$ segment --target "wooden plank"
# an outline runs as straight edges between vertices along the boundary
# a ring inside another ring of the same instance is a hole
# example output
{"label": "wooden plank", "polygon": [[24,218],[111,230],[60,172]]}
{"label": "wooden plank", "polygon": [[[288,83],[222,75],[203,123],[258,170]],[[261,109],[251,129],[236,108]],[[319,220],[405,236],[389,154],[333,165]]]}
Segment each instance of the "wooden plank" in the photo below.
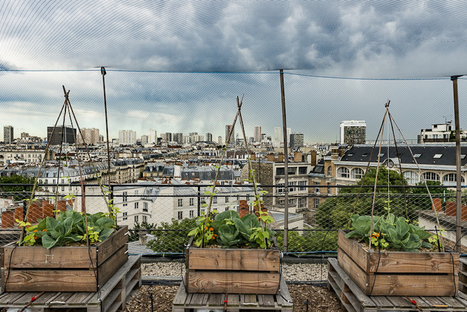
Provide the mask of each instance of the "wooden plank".
{"label": "wooden plank", "polygon": [[274,295],[258,295],[258,301],[259,301],[261,306],[266,307],[273,307],[275,306],[275,302]]}
{"label": "wooden plank", "polygon": [[[11,270],[9,276],[5,290],[10,292],[21,291],[28,288],[28,291],[40,292],[45,290],[50,291],[83,291],[83,292],[96,290],[96,279],[95,272],[90,270]],[[4,271],[3,279],[6,275]]]}
{"label": "wooden plank", "polygon": [[257,294],[276,294],[279,287],[279,273],[251,272],[207,271],[187,271],[187,281],[186,285],[188,293],[235,293],[244,294],[248,293]]}
{"label": "wooden plank", "polygon": [[278,272],[280,268],[280,250],[264,249],[234,249],[190,248],[188,253],[187,262],[187,268],[191,270],[205,270],[209,267],[209,270],[223,270],[246,271],[255,271]]}
{"label": "wooden plank", "polygon": [[460,301],[453,297],[440,297],[438,298],[446,304],[447,304],[451,307],[457,309],[466,308],[465,305],[460,302]]}
{"label": "wooden plank", "polygon": [[244,294],[242,300],[241,305],[243,306],[254,307],[259,306],[258,300],[257,299],[257,295],[251,294]]}
{"label": "wooden plank", "polygon": [[[364,270],[368,270],[368,253],[361,247],[359,243],[354,240],[345,238],[345,232],[339,229],[338,234],[338,245],[340,249],[338,252],[342,252],[343,251],[356,261],[360,268]],[[341,267],[342,265],[339,263]]]}
{"label": "wooden plank", "polygon": [[415,305],[407,299],[404,297],[399,296],[391,297],[393,296],[388,296],[387,299],[392,302],[393,306],[396,308],[415,308]]}
{"label": "wooden plank", "polygon": [[[121,266],[119,270],[108,280],[108,282],[103,285],[100,290],[100,298],[103,299],[105,298],[121,280],[132,266],[139,261],[140,261],[141,256],[129,256],[127,262]],[[96,293],[90,300],[92,302],[99,302],[99,298]]]}
{"label": "wooden plank", "polygon": [[281,276],[280,285],[280,291],[277,297],[280,297],[282,301],[281,305],[285,307],[289,306],[293,306],[293,302],[287,287],[285,280],[283,276]]}
{"label": "wooden plank", "polygon": [[[128,245],[125,245],[107,259],[107,261],[101,264],[98,268],[98,281],[100,287],[104,285],[127,261],[128,257],[127,253]],[[96,292],[97,290],[91,290]]]}
{"label": "wooden plank", "polygon": [[189,304],[192,306],[205,306],[208,300],[209,294],[193,294],[193,295]]}
{"label": "wooden plank", "polygon": [[96,266],[96,247],[91,245],[89,255],[87,247],[58,247],[47,249],[41,246],[3,246],[0,251],[2,254],[2,268],[29,269],[43,269],[78,268],[89,269]]}
{"label": "wooden plank", "polygon": [[188,294],[187,294],[184,283],[182,282],[180,285],[178,290],[175,296],[173,301],[173,305],[177,306],[181,305],[185,305],[186,299]]}
{"label": "wooden plank", "polygon": [[370,298],[375,304],[378,309],[385,308],[393,308],[393,304],[384,296],[374,296]]}
{"label": "wooden plank", "polygon": [[374,251],[369,252],[361,247],[363,246],[354,240],[345,238],[345,233],[340,229],[338,236],[338,242],[340,249],[344,252],[364,271],[368,273],[434,273],[442,273],[453,274],[453,269],[456,275],[459,269],[459,253],[437,252],[407,252],[381,251],[381,253]]}
{"label": "wooden plank", "polygon": [[228,307],[238,307],[240,303],[240,301],[239,294],[228,294],[227,299],[227,303]]}
{"label": "wooden plank", "polygon": [[[82,293],[76,292],[78,293],[74,293],[67,301],[67,305],[72,305],[70,306],[76,305],[83,306],[87,304],[87,303],[91,298],[93,294],[92,292],[80,292]],[[42,297],[38,298],[41,299]]]}
{"label": "wooden plank", "polygon": [[30,269],[58,269],[62,268],[69,269],[75,269],[80,268],[87,269],[91,269],[96,266],[96,254],[98,251],[98,266],[106,260],[122,246],[127,242],[127,225],[119,229],[116,233],[103,242],[100,243],[96,246],[90,246],[88,251],[88,246],[64,246],[54,247],[50,249],[43,248],[42,246],[17,246],[11,243],[1,247],[0,251],[2,255],[1,260],[1,264],[2,268]]}
{"label": "wooden plank", "polygon": [[455,295],[456,288],[454,284],[458,282],[458,278],[448,274],[431,274],[427,275],[409,274],[368,274],[361,269],[346,253],[342,252],[338,254],[339,263],[344,270],[360,288],[366,295],[370,295],[377,296],[381,295],[396,296],[451,296]]}
{"label": "wooden plank", "polygon": [[212,294],[214,293],[210,294],[208,302],[209,306],[215,307],[219,307],[222,305],[223,307],[223,303],[224,299],[222,294]]}
{"label": "wooden plank", "polygon": [[128,225],[119,227],[118,231],[109,237],[109,238],[102,242],[97,246],[98,252],[98,261],[99,265],[106,261],[109,258],[118,250],[128,242]]}
{"label": "wooden plank", "polygon": [[345,283],[352,291],[361,304],[366,307],[375,307],[375,303],[362,292],[361,288],[359,288],[357,284],[352,280],[338,264],[338,263],[337,259],[328,258],[329,263]]}

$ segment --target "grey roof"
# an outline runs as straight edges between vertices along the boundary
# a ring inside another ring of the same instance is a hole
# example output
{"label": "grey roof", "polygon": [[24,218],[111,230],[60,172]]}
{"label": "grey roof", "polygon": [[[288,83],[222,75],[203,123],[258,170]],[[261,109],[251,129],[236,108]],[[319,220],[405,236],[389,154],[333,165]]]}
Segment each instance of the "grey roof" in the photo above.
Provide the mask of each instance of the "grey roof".
{"label": "grey roof", "polygon": [[[445,166],[456,166],[456,149],[455,144],[418,144],[416,145],[409,145],[410,149],[406,146],[398,146],[397,151],[395,145],[386,146],[388,145],[382,146],[381,151],[380,162],[383,163],[388,159],[393,159],[399,156],[402,164],[415,164],[414,155],[418,164]],[[368,162],[373,149],[373,145],[355,145],[348,149],[339,161],[354,162]],[[464,166],[467,162],[467,145],[461,145],[461,165]],[[379,147],[376,145],[370,162],[377,162]]]}

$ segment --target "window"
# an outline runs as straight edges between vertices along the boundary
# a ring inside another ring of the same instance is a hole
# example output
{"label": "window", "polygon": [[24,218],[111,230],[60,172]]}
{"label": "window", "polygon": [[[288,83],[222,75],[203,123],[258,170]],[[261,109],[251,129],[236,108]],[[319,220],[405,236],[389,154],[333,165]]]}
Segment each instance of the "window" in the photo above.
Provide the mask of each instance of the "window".
{"label": "window", "polygon": [[306,208],[307,199],[305,198],[300,198],[299,201],[299,208]]}
{"label": "window", "polygon": [[228,203],[229,201],[229,197],[225,197],[225,203]]}
{"label": "window", "polygon": [[134,195],[138,195],[139,191],[137,190],[135,190]]}
{"label": "window", "polygon": [[184,219],[183,218],[183,213],[184,212],[180,211],[178,213],[178,220]]}
{"label": "window", "polygon": [[314,189],[314,193],[316,194],[320,194],[320,188],[316,186],[319,186],[320,184],[320,182],[314,182],[313,184],[315,185]]}
{"label": "window", "polygon": [[149,203],[145,202],[143,204],[143,212],[148,212],[148,204]]}
{"label": "window", "polygon": [[344,167],[339,167],[337,172],[337,176],[340,178],[349,178],[350,176],[348,168]]}
{"label": "window", "polygon": [[291,199],[288,199],[288,206],[291,207],[295,207],[296,205],[297,199],[295,198]]}
{"label": "window", "polygon": [[307,171],[307,167],[299,167],[299,174],[307,174],[308,172]]}
{"label": "window", "polygon": [[295,191],[295,187],[293,185],[297,184],[294,182],[290,182],[288,183],[289,187],[288,188],[289,192],[293,192]]}
{"label": "window", "polygon": [[183,205],[183,199],[178,199],[178,207],[182,207]]}
{"label": "window", "polygon": [[327,186],[327,191],[328,195],[331,195],[331,188],[329,187],[331,184],[329,181],[327,184],[328,188]]}
{"label": "window", "polygon": [[320,199],[319,198],[314,198],[313,207],[313,208],[317,209],[320,203]]}
{"label": "window", "polygon": [[425,181],[440,181],[440,179],[439,175],[433,172],[424,172],[422,176]]}
{"label": "window", "polygon": [[194,206],[194,198],[189,198],[189,206]]}
{"label": "window", "polygon": [[359,179],[363,178],[364,174],[364,170],[360,168],[355,168],[353,169],[352,169],[351,173],[352,179]]}
{"label": "window", "polygon": [[123,193],[123,202],[127,202],[128,198],[128,195],[126,191],[124,192]]}
{"label": "window", "polygon": [[138,216],[134,216],[134,222],[137,223],[138,223],[139,219]]}
{"label": "window", "polygon": [[418,174],[412,171],[407,171],[403,173],[404,180],[405,179],[409,185],[414,185],[418,183],[419,182],[419,178]]}
{"label": "window", "polygon": [[418,153],[416,153],[416,155],[415,153],[413,157],[416,158],[420,158],[422,154]]}
{"label": "window", "polygon": [[298,190],[300,191],[304,191],[308,188],[305,187],[307,182],[305,181],[298,181],[298,186],[299,184]]}
{"label": "window", "polygon": [[288,167],[288,174],[291,175],[295,175],[297,170],[296,169],[298,168],[294,167]]}
{"label": "window", "polygon": [[[457,178],[456,174],[452,173],[450,174],[448,174],[443,177],[443,185],[448,186],[455,186],[456,184]],[[461,177],[461,184],[464,184],[465,181],[463,177]]]}
{"label": "window", "polygon": [[331,176],[332,172],[331,173],[332,169],[330,165],[327,169],[327,176]]}
{"label": "window", "polygon": [[285,175],[285,168],[276,168],[276,175]]}
{"label": "window", "polygon": [[147,223],[147,216],[143,216],[142,219],[143,219],[143,223]]}
{"label": "window", "polygon": [[284,191],[284,183],[278,183],[277,186],[276,191],[277,189],[277,193],[283,193]]}
{"label": "window", "polygon": [[217,197],[213,197],[213,202],[212,200],[213,204],[217,204]]}
{"label": "window", "polygon": [[190,218],[194,218],[194,210],[190,210],[189,212],[189,216]]}
{"label": "window", "polygon": [[139,203],[137,202],[134,203],[134,208],[137,209],[139,208]]}
{"label": "window", "polygon": [[432,157],[435,159],[439,159],[444,155],[442,154],[436,154]]}
{"label": "window", "polygon": [[123,212],[123,220],[127,220],[127,212]]}

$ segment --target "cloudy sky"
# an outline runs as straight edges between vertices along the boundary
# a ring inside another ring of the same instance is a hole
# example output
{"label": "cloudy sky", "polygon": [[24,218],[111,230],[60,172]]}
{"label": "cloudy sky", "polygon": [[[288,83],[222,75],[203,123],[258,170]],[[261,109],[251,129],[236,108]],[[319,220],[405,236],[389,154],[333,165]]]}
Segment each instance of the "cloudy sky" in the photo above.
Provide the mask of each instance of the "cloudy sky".
{"label": "cloudy sky", "polygon": [[[55,1],[2,0],[0,4],[0,126],[14,125],[16,138],[23,132],[46,137],[46,127],[54,125],[64,101],[62,84],[70,91],[70,100],[81,128],[98,128],[105,134],[101,65],[107,68],[106,84],[110,137],[116,137],[120,129],[136,130],[138,138],[152,129],[162,132],[211,132],[216,137],[224,134],[224,126],[232,122],[236,112],[236,97],[244,95],[243,112],[247,135],[252,137],[254,125],[261,125],[264,133],[272,136],[274,127],[282,125],[279,69],[284,68],[288,126],[295,132],[304,133],[306,142],[336,142],[339,138],[339,124],[342,120],[357,119],[367,121],[367,139],[374,139],[380,126],[386,100],[391,99],[390,110],[406,139],[415,139],[420,130],[454,118],[451,75],[467,74],[467,1],[436,1],[408,0],[355,1],[195,0],[93,0]],[[459,84],[461,127],[465,127],[467,108],[467,81],[461,77]]]}

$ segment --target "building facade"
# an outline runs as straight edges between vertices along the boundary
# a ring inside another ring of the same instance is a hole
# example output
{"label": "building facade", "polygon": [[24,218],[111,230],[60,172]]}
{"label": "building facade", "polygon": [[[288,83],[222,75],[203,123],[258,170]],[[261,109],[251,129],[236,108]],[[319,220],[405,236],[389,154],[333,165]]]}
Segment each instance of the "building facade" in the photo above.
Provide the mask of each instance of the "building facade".
{"label": "building facade", "polygon": [[70,127],[66,126],[65,127],[59,126],[55,127],[47,127],[47,139],[50,145],[59,145],[63,143],[66,144],[74,144],[76,139],[77,132],[75,128]]}
{"label": "building facade", "polygon": [[14,140],[14,130],[13,126],[7,125],[5,126],[4,127],[4,140],[3,140],[5,144],[11,144]]}
{"label": "building facade", "polygon": [[366,140],[366,122],[362,120],[349,120],[347,121],[342,121],[340,124],[340,144],[347,144],[351,145],[356,144],[364,144]]}

